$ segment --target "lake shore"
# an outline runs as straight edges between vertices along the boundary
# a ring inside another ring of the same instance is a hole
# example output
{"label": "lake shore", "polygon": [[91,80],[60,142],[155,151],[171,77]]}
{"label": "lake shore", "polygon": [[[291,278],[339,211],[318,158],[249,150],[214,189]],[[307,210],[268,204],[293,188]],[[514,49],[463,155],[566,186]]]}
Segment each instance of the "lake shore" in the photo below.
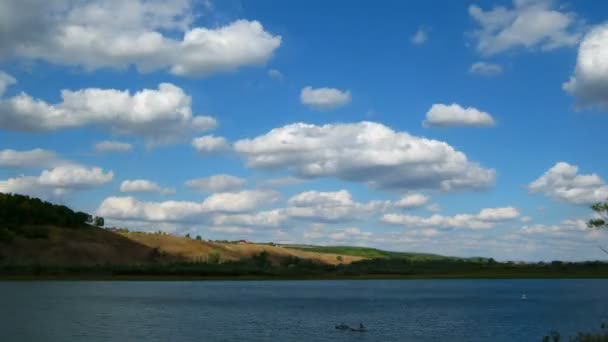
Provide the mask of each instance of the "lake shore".
{"label": "lake shore", "polygon": [[477,279],[481,280],[488,279],[608,279],[608,273],[579,273],[549,274],[527,273],[520,273],[489,274],[476,273],[442,274],[426,274],[406,275],[384,274],[350,275],[337,275],[333,274],[317,275],[296,275],[290,276],[280,275],[251,275],[217,276],[177,275],[123,275],[101,274],[72,274],[68,275],[62,274],[54,275],[50,274],[44,275],[0,275],[0,281],[286,281],[329,280],[418,280],[429,279],[440,280]]}

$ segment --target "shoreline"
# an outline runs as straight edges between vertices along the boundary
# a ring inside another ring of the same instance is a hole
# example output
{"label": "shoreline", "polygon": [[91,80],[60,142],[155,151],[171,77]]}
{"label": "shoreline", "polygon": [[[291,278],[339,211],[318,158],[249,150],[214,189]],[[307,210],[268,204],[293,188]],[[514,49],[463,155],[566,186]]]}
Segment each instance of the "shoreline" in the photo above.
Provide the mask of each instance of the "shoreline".
{"label": "shoreline", "polygon": [[0,275],[0,282],[23,281],[311,281],[326,280],[330,281],[351,280],[532,280],[553,279],[557,280],[561,279],[565,280],[590,279],[608,279],[608,274],[580,274],[544,275],[522,274],[497,275],[452,274],[422,275],[331,275],[273,276],[252,275],[242,276],[192,276],[170,275],[104,275],[100,274],[96,275],[89,275]]}

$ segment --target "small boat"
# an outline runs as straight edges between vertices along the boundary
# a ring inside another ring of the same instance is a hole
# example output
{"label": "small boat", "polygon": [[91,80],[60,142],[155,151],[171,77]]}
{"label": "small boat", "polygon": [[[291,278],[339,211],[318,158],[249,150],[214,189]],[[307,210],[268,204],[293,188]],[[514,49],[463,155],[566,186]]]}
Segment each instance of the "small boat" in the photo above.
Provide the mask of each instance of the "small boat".
{"label": "small boat", "polygon": [[340,324],[335,326],[336,329],[343,330],[347,330],[351,328],[347,325],[343,323]]}
{"label": "small boat", "polygon": [[356,332],[366,332],[368,331],[367,328],[350,328],[351,331]]}
{"label": "small boat", "polygon": [[360,324],[358,328],[350,328],[351,331],[356,332],[367,332],[367,328],[362,325],[364,324]]}

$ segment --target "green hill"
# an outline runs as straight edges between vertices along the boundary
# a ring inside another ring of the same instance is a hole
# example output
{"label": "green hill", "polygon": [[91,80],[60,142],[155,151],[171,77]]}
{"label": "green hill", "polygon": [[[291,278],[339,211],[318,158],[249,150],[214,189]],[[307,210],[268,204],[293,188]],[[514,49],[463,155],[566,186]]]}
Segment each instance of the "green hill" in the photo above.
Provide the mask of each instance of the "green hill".
{"label": "green hill", "polygon": [[365,247],[343,246],[326,246],[304,245],[283,245],[283,247],[292,249],[308,251],[320,253],[324,253],[341,254],[355,256],[372,259],[379,258],[399,258],[408,259],[414,261],[425,261],[438,260],[455,259],[455,258],[443,256],[435,254],[423,253],[395,252],[386,251],[374,248]]}

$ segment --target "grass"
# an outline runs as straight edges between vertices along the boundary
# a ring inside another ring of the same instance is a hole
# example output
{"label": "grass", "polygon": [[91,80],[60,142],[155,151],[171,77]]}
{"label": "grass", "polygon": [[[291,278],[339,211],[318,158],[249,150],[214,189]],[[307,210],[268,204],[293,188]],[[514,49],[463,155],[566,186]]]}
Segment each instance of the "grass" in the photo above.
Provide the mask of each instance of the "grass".
{"label": "grass", "polygon": [[438,260],[449,259],[449,257],[434,254],[422,253],[390,252],[373,248],[364,247],[344,246],[323,246],[301,245],[285,245],[286,248],[304,251],[323,253],[339,254],[343,255],[356,256],[369,259],[382,258],[406,258],[412,260],[419,261]]}

